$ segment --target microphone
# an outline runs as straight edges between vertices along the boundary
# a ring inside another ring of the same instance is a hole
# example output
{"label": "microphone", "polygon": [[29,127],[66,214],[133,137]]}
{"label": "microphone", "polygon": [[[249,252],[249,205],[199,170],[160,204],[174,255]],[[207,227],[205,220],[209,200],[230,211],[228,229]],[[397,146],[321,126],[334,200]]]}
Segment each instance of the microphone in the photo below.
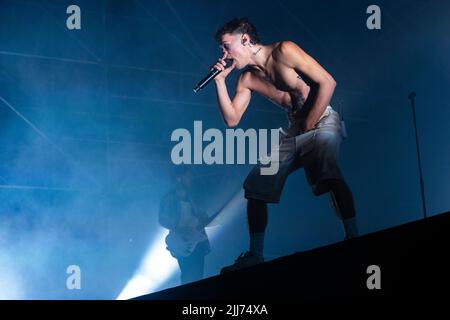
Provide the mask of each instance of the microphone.
{"label": "microphone", "polygon": [[[202,89],[222,71],[223,70],[214,69],[209,72],[207,76],[202,79],[193,89],[194,93],[196,93],[200,90]],[[232,59],[225,59],[226,64],[225,67],[229,67],[231,65]]]}

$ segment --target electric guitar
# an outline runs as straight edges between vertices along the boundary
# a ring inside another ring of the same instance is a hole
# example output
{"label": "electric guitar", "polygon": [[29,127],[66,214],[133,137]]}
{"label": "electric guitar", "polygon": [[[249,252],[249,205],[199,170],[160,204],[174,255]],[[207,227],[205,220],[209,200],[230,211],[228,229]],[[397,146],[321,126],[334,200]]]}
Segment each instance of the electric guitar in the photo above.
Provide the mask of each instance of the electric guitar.
{"label": "electric guitar", "polygon": [[206,234],[203,229],[209,225],[222,211],[223,208],[208,218],[207,221],[201,225],[195,228],[192,228],[188,230],[179,232],[169,232],[165,239],[165,242],[167,246],[167,250],[170,251],[171,255],[176,258],[185,257],[191,255],[199,243],[203,241],[208,239]]}

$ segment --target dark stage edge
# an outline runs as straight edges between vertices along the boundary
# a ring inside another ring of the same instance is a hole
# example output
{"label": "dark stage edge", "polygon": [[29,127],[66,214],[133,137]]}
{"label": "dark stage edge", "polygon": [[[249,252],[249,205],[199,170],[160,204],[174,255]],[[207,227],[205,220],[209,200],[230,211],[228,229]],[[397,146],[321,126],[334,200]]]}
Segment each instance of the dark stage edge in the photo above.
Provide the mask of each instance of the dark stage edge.
{"label": "dark stage edge", "polygon": [[[216,276],[185,285],[138,297],[133,300],[250,300],[257,301],[289,299],[314,300],[359,299],[416,299],[444,298],[449,288],[449,265],[450,211],[424,219],[323,247],[279,258],[253,267],[223,275]],[[372,265],[379,265],[381,289],[368,289],[367,280],[373,273],[368,274],[367,268]]]}

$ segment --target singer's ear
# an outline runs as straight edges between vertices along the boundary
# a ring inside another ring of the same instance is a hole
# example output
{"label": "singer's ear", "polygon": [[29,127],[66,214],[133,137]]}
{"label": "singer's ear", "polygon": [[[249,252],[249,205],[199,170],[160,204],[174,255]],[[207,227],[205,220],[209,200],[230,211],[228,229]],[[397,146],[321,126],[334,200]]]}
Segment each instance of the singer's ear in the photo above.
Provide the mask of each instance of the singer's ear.
{"label": "singer's ear", "polygon": [[247,34],[243,34],[241,38],[241,42],[243,46],[244,44],[244,46],[248,44],[249,43],[249,39]]}

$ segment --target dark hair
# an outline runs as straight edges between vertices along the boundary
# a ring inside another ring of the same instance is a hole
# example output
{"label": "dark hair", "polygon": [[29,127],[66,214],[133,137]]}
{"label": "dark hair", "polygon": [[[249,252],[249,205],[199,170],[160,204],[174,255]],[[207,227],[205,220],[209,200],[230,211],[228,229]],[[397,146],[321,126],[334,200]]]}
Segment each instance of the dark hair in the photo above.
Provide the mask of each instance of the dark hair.
{"label": "dark hair", "polygon": [[226,23],[216,31],[215,38],[217,42],[221,43],[221,39],[223,35],[228,33],[233,34],[240,33],[249,35],[252,43],[256,44],[260,43],[260,39],[257,31],[254,25],[246,18],[234,18]]}

